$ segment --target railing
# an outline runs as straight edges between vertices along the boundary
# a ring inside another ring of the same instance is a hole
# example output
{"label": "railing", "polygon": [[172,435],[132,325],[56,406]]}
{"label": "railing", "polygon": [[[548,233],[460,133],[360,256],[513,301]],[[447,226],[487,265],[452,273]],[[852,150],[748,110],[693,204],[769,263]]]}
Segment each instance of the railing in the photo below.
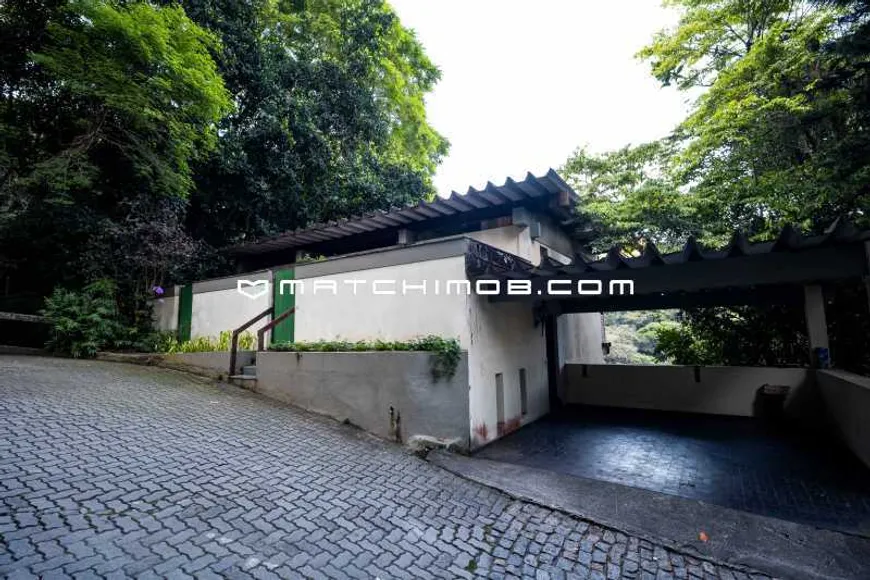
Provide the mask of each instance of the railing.
{"label": "railing", "polygon": [[[270,307],[262,312],[233,331],[230,359],[229,377],[236,373],[239,335],[264,317],[273,315],[274,311],[274,307]],[[257,351],[265,351],[265,333],[273,329],[278,324],[285,320],[295,313],[295,307],[275,318],[261,328],[257,332]]]}
{"label": "railing", "polygon": [[275,308],[270,307],[245,323],[241,326],[233,331],[231,348],[230,361],[229,376],[236,375],[236,368],[238,349],[238,340],[241,333],[260,320],[267,316],[270,316],[273,312]]}
{"label": "railing", "polygon": [[295,311],[295,307],[294,307],[275,318],[259,330],[257,334],[258,338],[258,351],[265,351],[265,333],[269,331],[281,322],[293,315]]}

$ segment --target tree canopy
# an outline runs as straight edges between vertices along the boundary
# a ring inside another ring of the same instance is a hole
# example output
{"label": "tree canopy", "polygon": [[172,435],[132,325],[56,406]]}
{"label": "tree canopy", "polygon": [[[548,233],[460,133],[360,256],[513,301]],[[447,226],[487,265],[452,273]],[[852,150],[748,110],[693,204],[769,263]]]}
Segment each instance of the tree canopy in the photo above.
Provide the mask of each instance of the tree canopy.
{"label": "tree canopy", "polygon": [[[637,55],[651,64],[651,73],[663,84],[692,95],[694,105],[687,118],[665,139],[601,154],[579,149],[564,165],[565,175],[583,197],[581,231],[590,252],[620,242],[628,252],[637,251],[650,240],[669,250],[692,234],[709,246],[722,246],[737,228],[756,240],[769,239],[788,223],[819,234],[840,217],[870,227],[870,118],[868,72],[870,65],[870,4],[864,0],[807,1],[797,0],[674,0],[667,3],[681,11],[677,27],[661,32]],[[682,327],[663,330],[664,356],[683,362],[691,358],[722,364],[748,364],[739,351],[753,351],[752,361],[784,364],[804,361],[801,311],[780,312],[773,307],[761,311],[752,308],[699,310],[685,313]],[[828,292],[841,301],[830,309],[835,315],[850,316],[854,327],[869,329],[866,301],[856,293],[839,287]],[[841,360],[857,360],[861,346],[840,341]],[[831,324],[845,330],[848,325],[836,318]],[[744,342],[749,335],[755,338],[751,346]]]}
{"label": "tree canopy", "polygon": [[[47,295],[54,286],[81,287],[102,277],[117,281],[119,291],[140,293],[157,285],[217,272],[228,266],[214,252],[225,246],[324,220],[415,201],[434,195],[431,179],[448,143],[427,122],[423,100],[441,74],[387,3],[379,0],[190,0],[185,2],[133,0],[23,0],[0,5],[0,267],[11,281],[11,291]],[[120,306],[123,314],[134,316],[136,300]]]}
{"label": "tree canopy", "polygon": [[217,151],[200,167],[188,222],[194,234],[218,247],[332,218],[411,202],[435,194],[430,180],[448,144],[425,120],[424,98],[441,76],[411,32],[403,27],[389,6],[381,1],[309,0],[303,3],[261,0],[240,4],[232,1],[192,0],[184,4],[191,18],[222,37],[224,49],[217,55],[219,67],[238,107],[236,112],[221,121],[222,136]]}

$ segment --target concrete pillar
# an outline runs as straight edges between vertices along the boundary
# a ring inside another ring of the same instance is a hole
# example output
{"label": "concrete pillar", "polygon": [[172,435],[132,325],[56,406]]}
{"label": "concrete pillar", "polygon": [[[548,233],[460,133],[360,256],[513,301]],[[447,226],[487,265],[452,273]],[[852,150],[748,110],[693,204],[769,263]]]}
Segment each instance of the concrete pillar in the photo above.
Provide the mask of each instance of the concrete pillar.
{"label": "concrete pillar", "polygon": [[805,315],[809,340],[811,362],[814,366],[816,362],[815,349],[820,348],[828,349],[829,345],[825,312],[825,304],[823,291],[821,285],[804,285],[805,311]]}
{"label": "concrete pillar", "polygon": [[398,230],[397,239],[397,243],[400,245],[406,245],[410,244],[414,242],[414,236],[412,231],[404,228]]}

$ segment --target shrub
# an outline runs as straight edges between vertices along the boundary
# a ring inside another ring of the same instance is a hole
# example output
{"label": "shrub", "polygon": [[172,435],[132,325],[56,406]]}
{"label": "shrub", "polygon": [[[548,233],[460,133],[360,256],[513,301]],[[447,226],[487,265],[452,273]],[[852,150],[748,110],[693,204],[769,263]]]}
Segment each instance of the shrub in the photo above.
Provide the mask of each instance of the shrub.
{"label": "shrub", "polygon": [[327,341],[279,343],[272,346],[272,350],[290,352],[343,352],[386,351],[406,351],[431,352],[433,355],[430,369],[434,379],[438,380],[443,377],[452,377],[457,368],[461,353],[460,343],[455,339],[446,339],[432,335],[406,341]]}
{"label": "shrub", "polygon": [[[154,343],[154,351],[168,354],[175,353],[216,352],[230,351],[231,347],[232,331],[222,331],[217,338],[211,337],[199,337],[179,343],[174,333],[162,332],[156,339]],[[239,350],[250,350],[254,348],[256,341],[255,335],[249,333],[244,333],[239,336]]]}
{"label": "shrub", "polygon": [[80,291],[74,291],[58,288],[45,300],[45,305],[41,312],[46,318],[51,326],[51,337],[46,344],[47,348],[54,352],[69,354],[77,358],[87,358],[94,357],[98,351],[106,348],[127,347],[135,343],[136,331],[125,326],[120,320],[117,304],[116,287],[111,280],[99,280],[90,284]]}

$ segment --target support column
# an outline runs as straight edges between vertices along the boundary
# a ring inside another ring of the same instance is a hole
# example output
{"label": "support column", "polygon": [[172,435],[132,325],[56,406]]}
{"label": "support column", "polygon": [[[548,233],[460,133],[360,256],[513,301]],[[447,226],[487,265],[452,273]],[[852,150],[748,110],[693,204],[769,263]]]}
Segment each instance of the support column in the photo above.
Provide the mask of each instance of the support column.
{"label": "support column", "polygon": [[398,229],[397,238],[397,243],[400,245],[406,245],[410,244],[414,242],[414,232],[406,228]]}
{"label": "support column", "polygon": [[557,315],[553,314],[547,314],[545,320],[545,337],[547,368],[548,390],[550,409],[551,413],[556,411],[561,404],[561,400],[559,396],[560,365],[558,347]]}
{"label": "support column", "polygon": [[817,366],[816,353],[816,349],[819,348],[829,349],[829,345],[825,312],[825,304],[823,291],[821,285],[808,285],[804,287],[805,313],[809,342],[811,366]]}

